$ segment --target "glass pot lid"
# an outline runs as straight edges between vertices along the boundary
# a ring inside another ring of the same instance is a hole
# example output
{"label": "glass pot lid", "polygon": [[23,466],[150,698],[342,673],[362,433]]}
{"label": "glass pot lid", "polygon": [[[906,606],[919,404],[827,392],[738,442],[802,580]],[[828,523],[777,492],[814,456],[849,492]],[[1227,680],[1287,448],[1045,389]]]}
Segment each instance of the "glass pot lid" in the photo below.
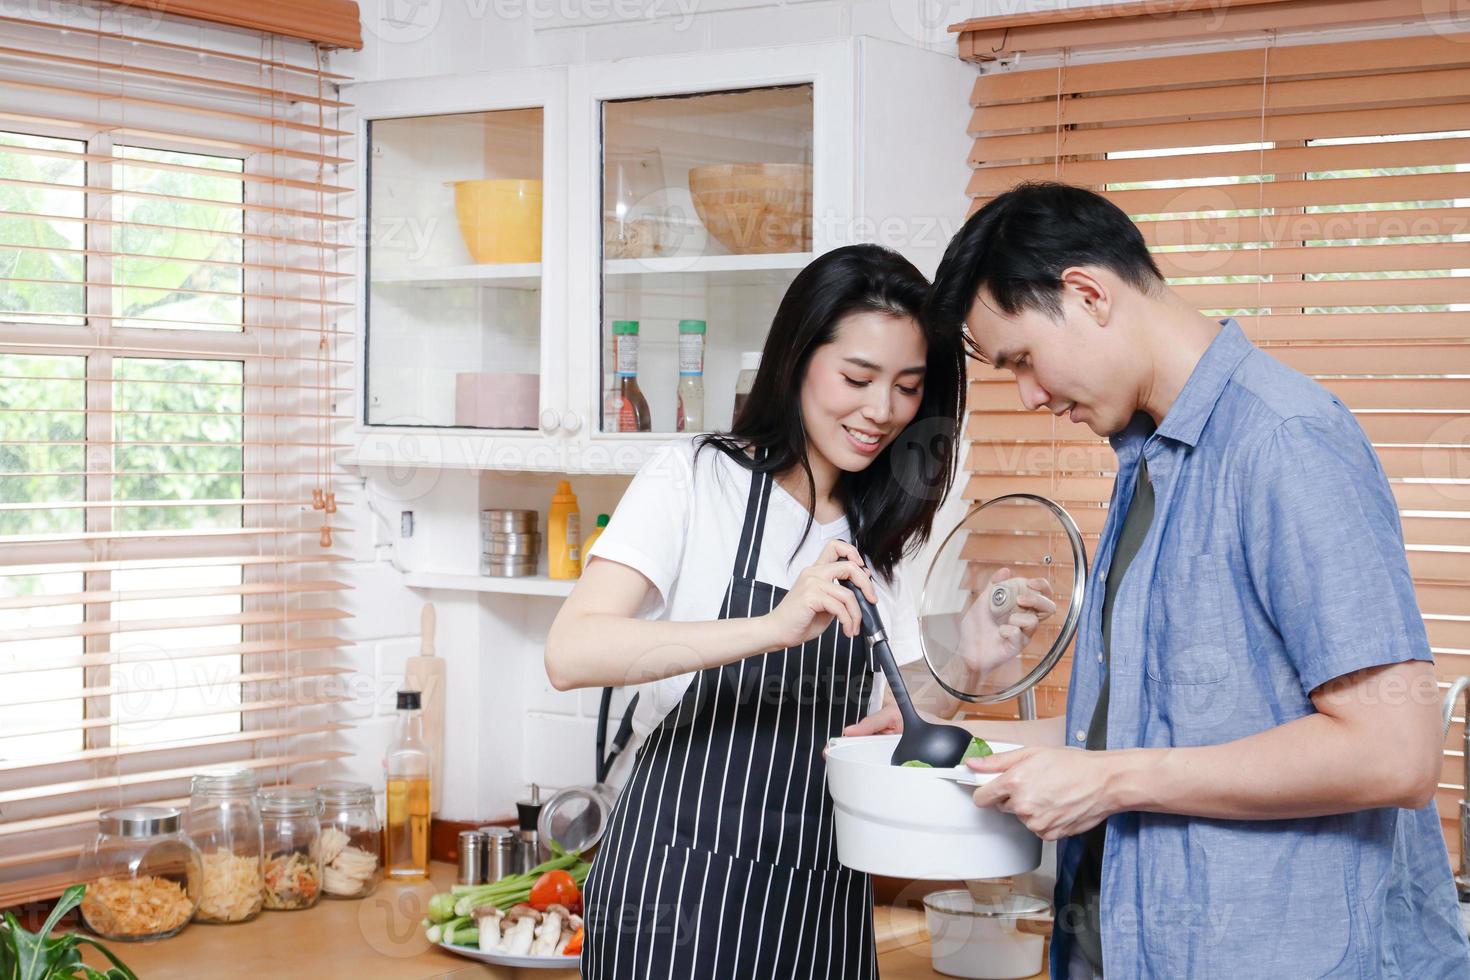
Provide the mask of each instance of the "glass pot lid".
{"label": "glass pot lid", "polygon": [[1032,688],[1052,670],[1072,640],[1082,606],[1087,574],[1087,557],[1082,538],[1071,516],[1060,505],[1042,496],[1017,493],[1001,496],[974,506],[942,541],[926,575],[918,608],[924,657],[932,674],[950,695],[973,704],[1009,700]]}

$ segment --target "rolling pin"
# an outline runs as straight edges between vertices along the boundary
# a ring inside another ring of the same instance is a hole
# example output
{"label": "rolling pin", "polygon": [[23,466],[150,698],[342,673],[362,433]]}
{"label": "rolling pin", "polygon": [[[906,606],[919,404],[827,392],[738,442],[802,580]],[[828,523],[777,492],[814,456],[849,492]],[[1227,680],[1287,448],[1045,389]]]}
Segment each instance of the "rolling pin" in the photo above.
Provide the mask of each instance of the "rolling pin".
{"label": "rolling pin", "polygon": [[423,732],[430,754],[431,770],[430,789],[432,814],[440,811],[443,790],[444,714],[446,687],[446,665],[443,659],[435,655],[436,612],[433,603],[426,603],[421,610],[421,655],[408,658],[405,668],[405,687],[421,691]]}

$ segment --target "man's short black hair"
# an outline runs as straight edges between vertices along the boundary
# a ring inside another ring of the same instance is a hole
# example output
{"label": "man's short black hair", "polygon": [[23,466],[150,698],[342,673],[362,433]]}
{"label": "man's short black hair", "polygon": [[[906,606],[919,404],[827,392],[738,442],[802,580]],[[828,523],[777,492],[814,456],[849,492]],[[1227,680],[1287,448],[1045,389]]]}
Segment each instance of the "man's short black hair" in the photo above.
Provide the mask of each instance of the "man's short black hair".
{"label": "man's short black hair", "polygon": [[1106,268],[1140,291],[1150,292],[1164,281],[1137,227],[1118,206],[1092,191],[1056,182],[1025,182],[996,197],[969,218],[949,244],[936,275],[926,314],[932,324],[950,329],[962,323],[981,288],[987,288],[1000,310],[1011,316],[1024,310],[1043,312],[1054,318],[1060,316],[1061,273],[1071,266],[1088,265]]}

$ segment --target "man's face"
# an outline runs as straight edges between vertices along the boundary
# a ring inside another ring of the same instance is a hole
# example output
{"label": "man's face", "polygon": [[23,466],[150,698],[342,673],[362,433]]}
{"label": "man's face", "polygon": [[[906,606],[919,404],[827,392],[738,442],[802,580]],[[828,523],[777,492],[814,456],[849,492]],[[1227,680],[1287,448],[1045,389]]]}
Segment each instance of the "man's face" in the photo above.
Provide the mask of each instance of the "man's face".
{"label": "man's face", "polygon": [[1055,415],[1088,425],[1098,435],[1109,436],[1125,428],[1136,410],[1134,378],[1125,357],[1120,357],[1117,329],[1101,324],[1082,296],[1065,287],[1061,292],[1062,316],[1056,320],[1044,312],[1024,310],[1012,317],[999,310],[987,289],[982,288],[970,310],[965,324],[989,364],[1014,375],[1022,404],[1028,411],[1044,407]]}

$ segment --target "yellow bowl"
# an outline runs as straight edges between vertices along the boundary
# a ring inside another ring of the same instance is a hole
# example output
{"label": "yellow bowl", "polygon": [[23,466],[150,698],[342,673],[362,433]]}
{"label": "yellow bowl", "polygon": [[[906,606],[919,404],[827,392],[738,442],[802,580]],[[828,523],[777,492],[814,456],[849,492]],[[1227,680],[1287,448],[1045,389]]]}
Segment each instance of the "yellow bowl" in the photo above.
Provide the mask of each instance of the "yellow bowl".
{"label": "yellow bowl", "polygon": [[540,262],[541,258],[542,202],[542,181],[526,179],[480,179],[454,182],[455,206],[461,235],[475,264]]}

